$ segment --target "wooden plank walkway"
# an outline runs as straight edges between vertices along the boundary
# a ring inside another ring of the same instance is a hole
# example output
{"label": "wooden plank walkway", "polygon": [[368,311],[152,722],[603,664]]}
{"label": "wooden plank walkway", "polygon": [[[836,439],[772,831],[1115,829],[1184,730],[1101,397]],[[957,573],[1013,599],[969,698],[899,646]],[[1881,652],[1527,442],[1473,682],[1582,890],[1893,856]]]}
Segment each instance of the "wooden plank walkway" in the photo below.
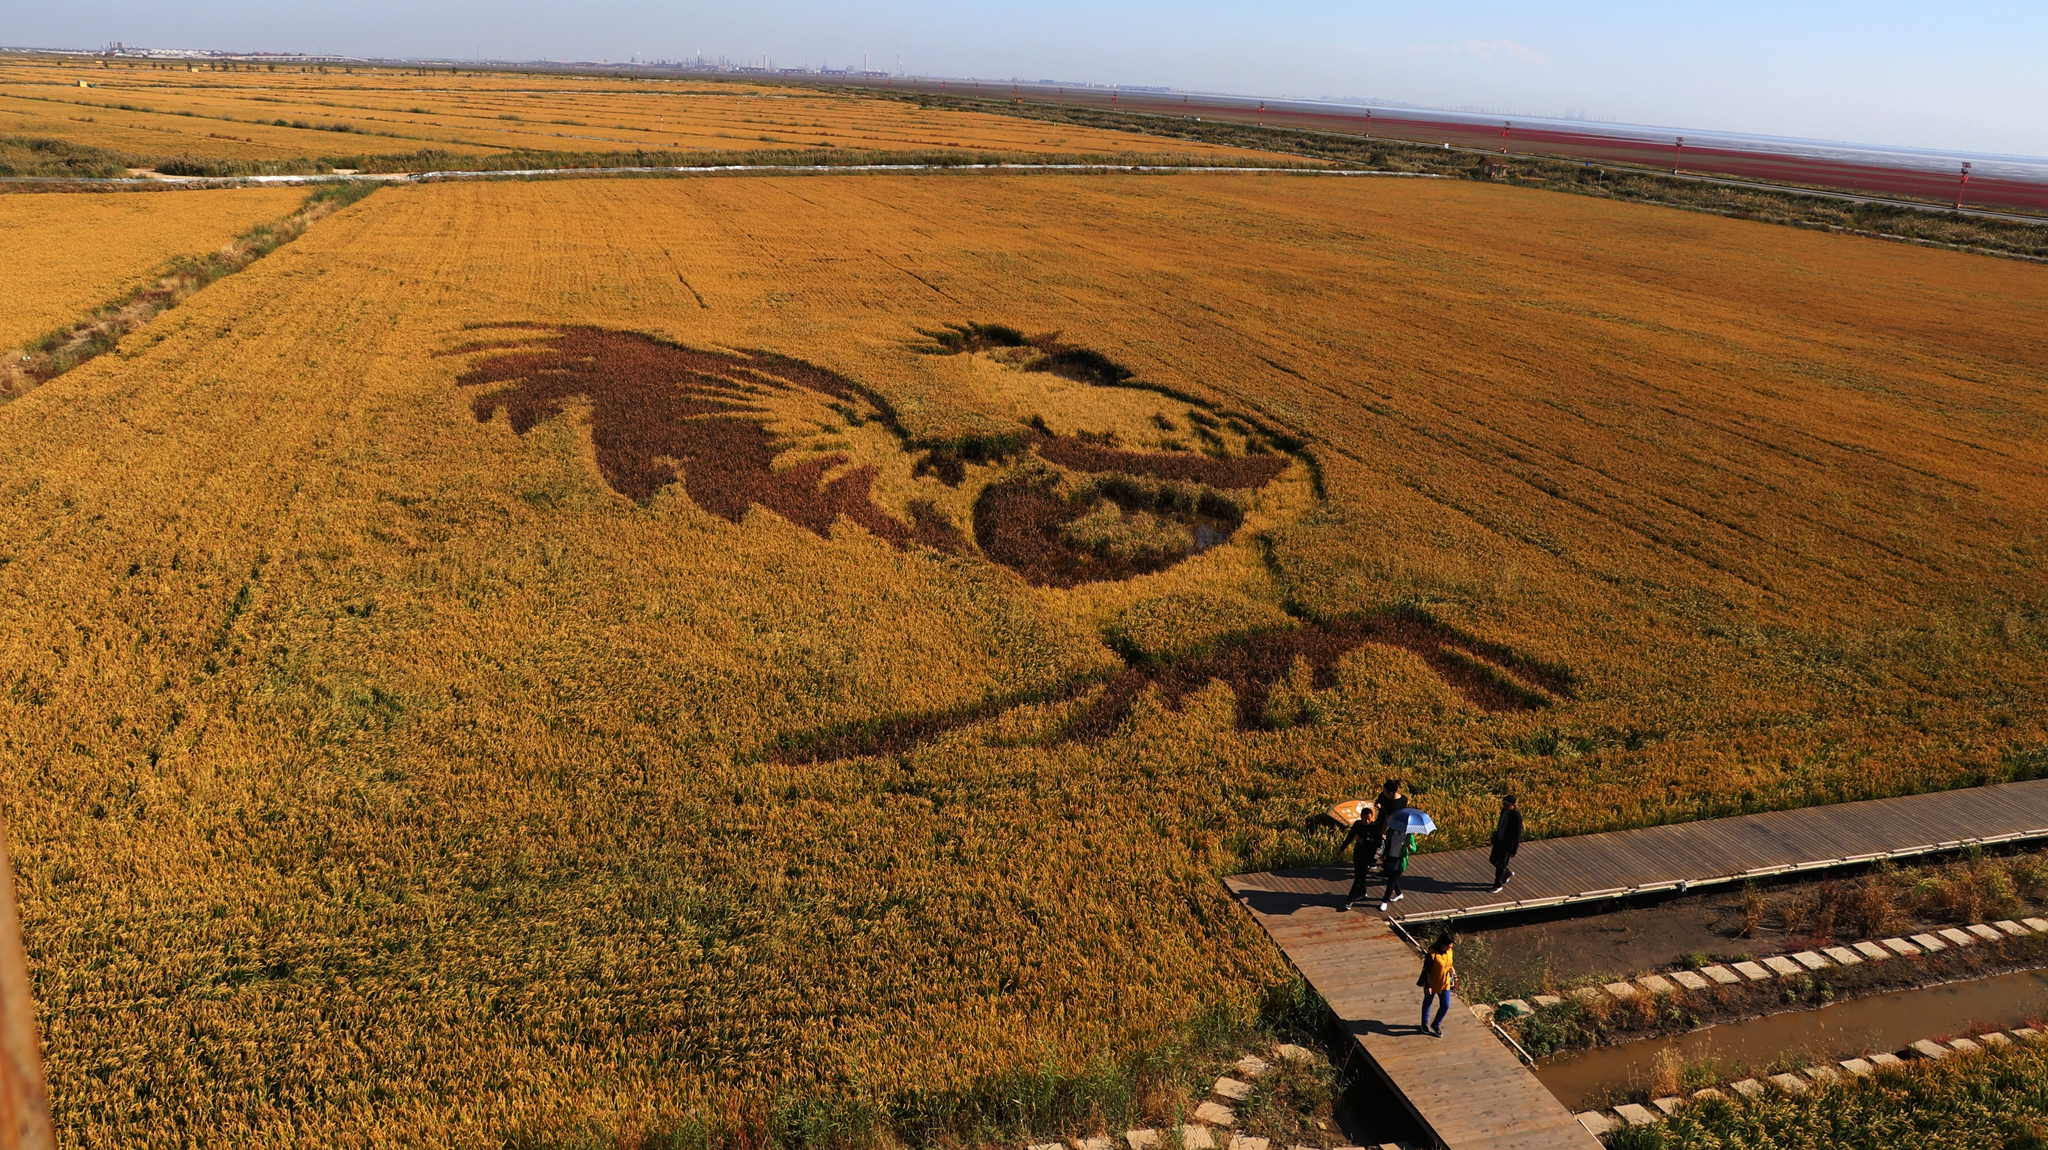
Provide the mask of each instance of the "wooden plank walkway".
{"label": "wooden plank walkway", "polygon": [[1411,922],[1470,917],[1675,890],[2009,842],[2048,838],[2048,779],[1526,843],[1515,863],[1516,879],[1502,896],[1489,893],[1493,874],[1484,848],[1414,856],[1403,887],[1409,892],[1393,915],[1341,910],[1352,872],[1348,866],[1240,875],[1226,883],[1354,1035],[1372,1062],[1425,1126],[1450,1150],[1589,1150],[1599,1144],[1463,1003],[1453,1003],[1441,1040],[1419,1032],[1419,955],[1389,926],[1388,918]]}
{"label": "wooden plank walkway", "polygon": [[[1968,846],[2048,838],[2048,780],[2031,781],[1524,843],[1514,864],[1515,878],[1503,895],[1491,895],[1492,872],[1486,848],[1414,855],[1403,885],[1408,896],[1388,916],[1406,922],[1454,919],[1656,893],[1954,850]],[[1346,865],[1239,876],[1232,889],[1296,896],[1296,900],[1335,908],[1349,888],[1352,868]]]}
{"label": "wooden plank walkway", "polygon": [[1599,1150],[1599,1143],[1462,1002],[1454,1000],[1439,1039],[1423,1033],[1419,1027],[1421,994],[1415,985],[1422,958],[1376,914],[1340,911],[1322,901],[1246,885],[1255,875],[1226,880],[1299,971],[1318,991],[1421,1123],[1449,1150]]}

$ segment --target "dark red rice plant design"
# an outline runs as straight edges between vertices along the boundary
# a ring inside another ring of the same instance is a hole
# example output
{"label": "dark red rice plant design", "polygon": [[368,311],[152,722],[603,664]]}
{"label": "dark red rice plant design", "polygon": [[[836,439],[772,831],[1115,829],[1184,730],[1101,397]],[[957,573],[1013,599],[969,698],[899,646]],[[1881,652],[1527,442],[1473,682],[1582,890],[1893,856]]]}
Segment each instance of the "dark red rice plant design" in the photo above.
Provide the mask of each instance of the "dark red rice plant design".
{"label": "dark red rice plant design", "polygon": [[826,454],[778,471],[772,466],[782,447],[766,425],[773,417],[763,400],[801,388],[865,408],[900,434],[893,410],[882,398],[827,369],[769,352],[720,353],[683,347],[647,335],[588,326],[504,325],[548,332],[543,338],[467,345],[455,352],[498,351],[473,363],[457,380],[466,387],[501,385],[476,397],[472,407],[479,422],[506,411],[514,431],[522,436],[578,399],[590,406],[590,426],[599,469],[612,489],[642,504],[679,478],[692,502],[710,514],[738,524],[750,506],[759,506],[823,537],[841,516],[898,547],[918,543],[955,554],[967,549],[960,531],[930,503],[912,504],[913,524],[905,524],[873,502],[874,468],[862,464],[828,480],[826,474],[847,462],[845,455]]}
{"label": "dark red rice plant design", "polygon": [[1039,457],[1072,470],[1090,473],[1115,473],[1149,477],[1169,481],[1207,485],[1221,489],[1254,489],[1263,487],[1284,472],[1292,461],[1290,456],[1270,454],[1227,459],[1195,454],[1134,452],[1094,444],[1076,435],[1040,436],[1035,444]]}
{"label": "dark red rice plant design", "polygon": [[1505,645],[1473,637],[1412,607],[1323,623],[1305,619],[1298,627],[1235,636],[1187,656],[1151,661],[1132,659],[1110,678],[1082,677],[1023,695],[985,699],[951,711],[883,717],[836,729],[782,737],[771,756],[784,762],[816,762],[871,755],[903,754],[942,735],[1023,705],[1076,700],[1101,683],[1100,691],[1046,742],[1094,742],[1111,736],[1129,717],[1139,696],[1155,688],[1167,709],[1178,711],[1186,698],[1218,680],[1228,685],[1236,698],[1236,728],[1249,732],[1266,726],[1272,691],[1290,675],[1298,659],[1307,664],[1314,689],[1335,687],[1337,666],[1346,655],[1368,644],[1399,648],[1417,655],[1452,689],[1480,710],[1493,713],[1539,709],[1576,696],[1579,684],[1571,669],[1530,658]]}

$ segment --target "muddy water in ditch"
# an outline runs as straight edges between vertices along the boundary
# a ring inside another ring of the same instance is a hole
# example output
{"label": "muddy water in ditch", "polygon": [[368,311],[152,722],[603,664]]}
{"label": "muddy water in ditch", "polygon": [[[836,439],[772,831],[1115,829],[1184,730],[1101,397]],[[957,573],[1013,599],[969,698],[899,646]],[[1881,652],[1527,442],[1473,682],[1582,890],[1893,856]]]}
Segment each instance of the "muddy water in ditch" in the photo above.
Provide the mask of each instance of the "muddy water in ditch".
{"label": "muddy water in ditch", "polygon": [[1792,1012],[1746,1022],[1728,1024],[1679,1036],[1549,1056],[1536,1064],[1536,1075],[1560,1100],[1577,1112],[1647,1089],[1653,1062],[1666,1049],[1688,1062],[1713,1061],[1728,1069],[1764,1066],[1782,1055],[1803,1055],[1818,1063],[1878,1051],[1895,1051],[1923,1038],[1962,1033],[1977,1024],[2006,1029],[2048,1015],[2048,971],[2025,971],[1982,980],[1864,998],[1809,1011]]}

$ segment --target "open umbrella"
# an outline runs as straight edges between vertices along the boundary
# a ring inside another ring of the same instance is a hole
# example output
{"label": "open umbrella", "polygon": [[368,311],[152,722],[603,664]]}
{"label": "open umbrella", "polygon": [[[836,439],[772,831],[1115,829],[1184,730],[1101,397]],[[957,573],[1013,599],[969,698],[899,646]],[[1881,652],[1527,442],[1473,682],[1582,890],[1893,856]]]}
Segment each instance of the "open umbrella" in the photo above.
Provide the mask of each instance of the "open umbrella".
{"label": "open umbrella", "polygon": [[1413,808],[1405,808],[1392,816],[1389,823],[1389,830],[1395,833],[1417,835],[1427,835],[1437,829],[1433,819],[1423,811]]}
{"label": "open umbrella", "polygon": [[1339,826],[1348,829],[1361,817],[1370,815],[1373,806],[1369,801],[1353,799],[1340,802],[1329,809],[1327,817]]}

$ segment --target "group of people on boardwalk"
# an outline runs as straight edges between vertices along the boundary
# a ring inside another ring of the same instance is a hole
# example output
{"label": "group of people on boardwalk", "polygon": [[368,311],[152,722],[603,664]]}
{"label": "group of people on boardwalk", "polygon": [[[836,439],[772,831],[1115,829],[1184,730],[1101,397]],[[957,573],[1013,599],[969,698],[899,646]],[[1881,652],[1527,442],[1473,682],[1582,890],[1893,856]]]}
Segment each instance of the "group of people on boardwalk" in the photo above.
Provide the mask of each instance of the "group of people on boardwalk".
{"label": "group of people on boardwalk", "polygon": [[[1347,910],[1369,901],[1368,893],[1373,884],[1383,884],[1378,909],[1384,911],[1406,896],[1400,888],[1418,832],[1410,828],[1433,826],[1423,814],[1413,809],[1402,791],[1402,779],[1387,779],[1378,797],[1361,808],[1339,845],[1340,851],[1348,847],[1353,849],[1354,879],[1345,902]],[[1510,864],[1519,849],[1524,826],[1516,797],[1511,794],[1504,797],[1500,816],[1491,838],[1490,861],[1495,870],[1493,893],[1500,893],[1514,876]]]}
{"label": "group of people on boardwalk", "polygon": [[[1352,909],[1369,900],[1369,889],[1377,883],[1383,884],[1379,901],[1379,911],[1404,898],[1401,886],[1419,827],[1423,833],[1434,827],[1426,815],[1414,810],[1403,793],[1401,779],[1386,779],[1378,798],[1361,806],[1338,848],[1353,849],[1354,877],[1344,908]],[[1438,937],[1425,955],[1417,986],[1423,990],[1420,1031],[1439,1038],[1457,980],[1454,958],[1454,938],[1448,930]],[[1489,860],[1494,870],[1493,893],[1500,893],[1513,878],[1512,861],[1520,848],[1524,826],[1516,795],[1503,797],[1500,815],[1490,838]]]}
{"label": "group of people on boardwalk", "polygon": [[1404,897],[1399,882],[1407,867],[1407,859],[1412,850],[1413,836],[1394,828],[1394,817],[1409,807],[1400,779],[1387,779],[1377,799],[1363,808],[1347,830],[1338,850],[1353,847],[1354,879],[1346,900],[1347,910],[1367,901],[1367,889],[1377,881],[1385,881],[1378,908],[1383,911]]}

